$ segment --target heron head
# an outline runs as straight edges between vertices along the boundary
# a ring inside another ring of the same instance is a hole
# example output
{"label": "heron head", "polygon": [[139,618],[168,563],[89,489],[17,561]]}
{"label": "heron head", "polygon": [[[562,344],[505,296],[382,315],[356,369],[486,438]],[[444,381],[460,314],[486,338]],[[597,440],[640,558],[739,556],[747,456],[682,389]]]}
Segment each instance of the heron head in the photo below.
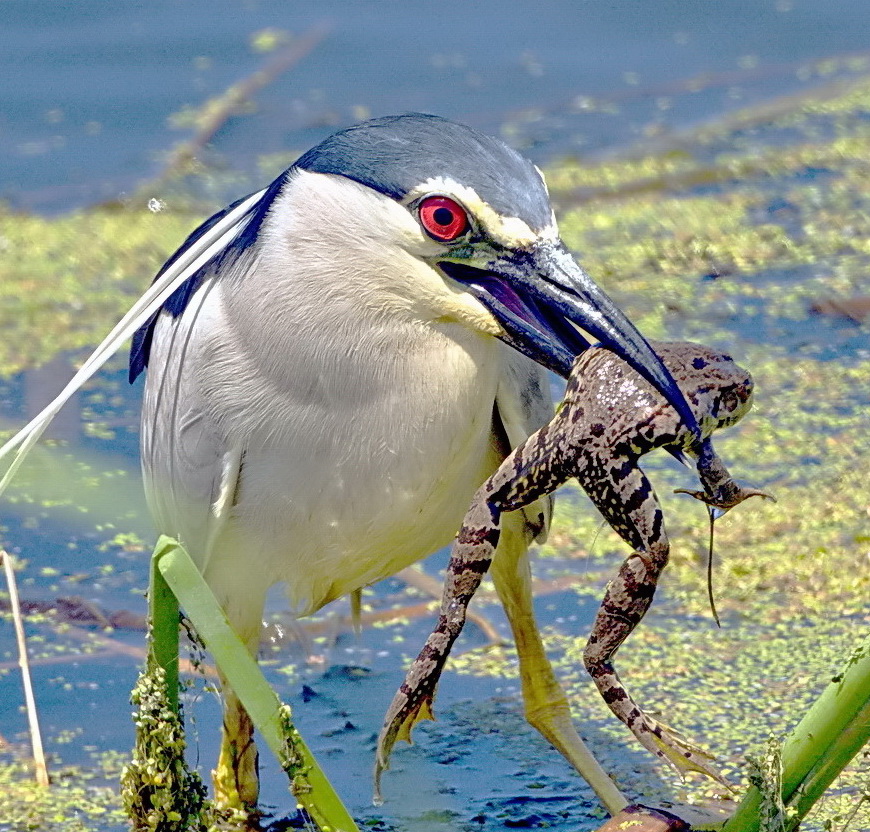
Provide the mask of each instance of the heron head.
{"label": "heron head", "polygon": [[427,300],[432,315],[458,320],[496,337],[563,377],[568,377],[574,357],[596,340],[619,355],[663,393],[696,435],[700,435],[694,415],[664,364],[631,322],[575,261],[560,239],[544,178],[533,164],[499,140],[462,125],[431,115],[410,114],[376,119],[334,134],[297,160],[296,170],[354,182],[359,188],[343,190],[360,226],[356,235],[371,257],[400,255],[407,258],[408,293]]}
{"label": "heron head", "polygon": [[[692,411],[661,359],[623,313],[574,260],[561,242],[543,175],[532,163],[497,139],[434,115],[409,114],[375,119],[333,134],[303,155],[269,187],[220,211],[194,231],[155,279],[176,287],[161,308],[175,316],[182,314],[196,290],[208,276],[246,263],[265,275],[270,297],[285,292],[291,306],[302,273],[319,293],[335,292],[340,303],[368,304],[380,314],[403,313],[423,321],[452,321],[495,337],[567,379],[574,358],[596,340],[620,356],[664,395],[700,442],[700,430]],[[157,312],[134,334],[130,363],[131,382],[147,365]],[[246,296],[246,306],[266,305],[268,314],[284,308],[271,299]]]}

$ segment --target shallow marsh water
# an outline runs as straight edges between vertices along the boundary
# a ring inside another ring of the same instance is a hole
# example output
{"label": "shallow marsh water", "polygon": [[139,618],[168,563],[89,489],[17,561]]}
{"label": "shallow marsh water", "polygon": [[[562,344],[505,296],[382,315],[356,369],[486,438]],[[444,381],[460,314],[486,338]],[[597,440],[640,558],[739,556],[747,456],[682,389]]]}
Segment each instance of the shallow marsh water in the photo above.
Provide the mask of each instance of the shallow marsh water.
{"label": "shallow marsh water", "polygon": [[[679,95],[687,110],[650,116],[649,100],[630,98],[578,126],[581,114],[556,106],[556,116],[524,121],[504,111],[528,106],[542,95],[529,71],[528,99],[486,108],[427,84],[371,102],[354,86],[322,104],[346,116],[352,101],[379,112],[416,107],[438,109],[520,137],[534,127],[532,152],[549,162],[580,133],[592,148],[649,142],[603,162],[552,164],[548,173],[565,237],[587,266],[651,337],[691,338],[730,349],[756,375],[756,411],[716,444],[735,474],[777,494],[778,505],[746,504],[721,521],[717,539],[717,600],[725,629],[716,631],[704,606],[704,512],[668,491],[692,481],[662,459],[651,464],[674,541],[674,557],[653,610],[619,655],[618,668],[640,701],[716,753],[730,779],[744,778],[744,756],[790,726],[868,628],[870,384],[868,324],[810,312],[814,301],[869,295],[870,229],[870,83],[859,62],[843,62],[820,94],[714,120],[740,101]],[[54,771],[76,764],[92,779],[63,778],[50,806],[17,787],[17,771],[1,769],[0,828],[21,829],[28,813],[52,829],[123,829],[107,791],[132,740],[127,697],[139,665],[142,631],[117,627],[107,632],[99,616],[123,609],[141,617],[152,533],[143,509],[135,465],[137,388],[127,388],[120,360],[78,402],[59,443],[44,445],[2,509],[2,542],[25,560],[20,592],[37,607],[66,597],[66,622],[35,612],[30,616],[37,688]],[[523,722],[511,648],[467,652],[452,662],[439,692],[437,725],[419,727],[414,748],[398,747],[385,781],[386,806],[369,806],[374,735],[401,674],[402,659],[415,653],[429,628],[429,617],[368,627],[358,639],[332,625],[328,610],[317,631],[296,638],[276,592],[262,652],[268,673],[354,814],[373,829],[589,829],[601,822],[591,793]],[[5,425],[20,424],[27,400],[36,407],[40,386],[60,386],[65,357],[36,376],[20,371],[94,342],[127,305],[169,251],[208,210],[179,196],[191,185],[198,194],[254,186],[249,174],[217,174],[176,186],[167,209],[153,214],[140,202],[50,218],[0,214],[1,417]],[[541,625],[585,736],[626,790],[651,803],[721,797],[721,791],[695,781],[684,787],[646,755],[604,708],[582,669],[580,654],[603,584],[625,552],[575,494],[562,499],[553,533],[534,569],[548,583],[538,600]],[[152,173],[148,148],[167,147],[170,135],[143,128],[102,137],[113,153],[89,155],[75,140],[16,165],[12,204],[56,209],[127,188]],[[278,85],[270,88],[256,119],[232,121],[218,138],[217,149],[243,172],[262,153],[306,144],[326,128],[310,126],[316,106],[299,115],[300,132],[289,134]],[[641,61],[650,84],[689,78],[711,63],[664,62],[683,4],[656,4],[672,17],[651,20],[649,56],[611,20],[612,42],[624,45],[588,89],[611,101],[625,92],[605,82]],[[0,623],[0,732],[7,762],[20,757],[26,739],[10,624]],[[206,772],[214,759],[218,717],[215,697],[198,683],[188,702],[194,758]],[[845,776],[809,829],[851,809],[868,774],[865,758]],[[281,829],[292,807],[277,766],[264,754],[264,797]],[[397,582],[385,582],[365,597],[373,612],[423,600]],[[800,61],[859,48],[840,39],[827,50],[830,27],[817,26],[818,42],[803,54],[793,33],[788,57]],[[824,6],[843,38],[860,31],[860,12],[845,3]],[[85,190],[55,188],[75,149]],[[740,53],[736,36],[723,39],[715,68],[733,68]],[[434,68],[417,54],[422,79],[465,77],[454,64]],[[761,72],[757,96],[803,88],[797,75],[771,89]],[[687,28],[695,39],[729,28],[712,17]],[[234,38],[210,29],[203,32],[203,53]],[[44,130],[24,109],[18,113],[15,130]],[[263,6],[246,6],[243,19],[264,25]],[[482,633],[469,625],[462,649],[482,645]],[[122,21],[102,32],[107,43],[126,31]],[[499,610],[491,603],[480,606],[504,631]],[[748,12],[739,3],[730,5],[743,29]],[[165,111],[196,101],[189,97],[165,101]],[[562,66],[541,45],[543,67]],[[548,71],[558,82],[585,70]],[[84,48],[100,29],[86,26],[80,42]],[[332,37],[342,42],[346,18],[340,17]],[[776,20],[812,8],[798,3]],[[713,118],[707,129],[692,130],[689,123]],[[57,24],[91,10],[85,3]],[[377,42],[359,31],[357,44]]]}
{"label": "shallow marsh water", "polygon": [[665,133],[860,69],[868,56],[870,21],[863,0],[726,0],[719,2],[624,0],[602,3],[553,0],[537,3],[447,0],[431,5],[380,0],[369,3],[341,0],[288,4],[275,0],[231,0],[217,5],[201,0],[158,0],[145,4],[106,4],[96,0],[61,3],[6,0],[0,7],[0,135],[6,152],[0,155],[0,196],[17,206],[54,211],[128,194],[159,169],[166,150],[190,127],[190,110],[261,67],[269,49],[322,24],[328,33],[310,55],[259,93],[244,115],[221,126],[208,157],[226,160],[232,169],[254,171],[262,154],[300,152],[337,127],[364,117],[413,110],[439,113],[509,137],[542,163],[564,154],[611,151],[652,133]]}

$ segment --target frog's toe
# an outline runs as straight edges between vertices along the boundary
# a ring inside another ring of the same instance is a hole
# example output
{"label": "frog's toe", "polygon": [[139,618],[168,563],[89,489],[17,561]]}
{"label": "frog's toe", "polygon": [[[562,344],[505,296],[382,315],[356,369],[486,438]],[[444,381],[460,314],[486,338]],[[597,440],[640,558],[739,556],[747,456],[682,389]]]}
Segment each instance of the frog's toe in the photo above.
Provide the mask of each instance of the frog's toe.
{"label": "frog's toe", "polygon": [[683,777],[690,772],[697,772],[705,775],[729,789],[733,788],[724,778],[714,765],[716,759],[713,755],[690,742],[673,729],[645,715],[643,728],[634,732],[646,748],[669,764]]}
{"label": "frog's toe", "polygon": [[416,705],[410,705],[395,716],[391,723],[395,726],[394,741],[404,741],[412,745],[411,731],[418,721],[428,720],[433,722],[435,718],[432,709],[432,700],[431,696],[425,696]]}
{"label": "frog's toe", "polygon": [[716,519],[740,503],[752,497],[757,497],[776,502],[775,496],[760,490],[742,486],[734,481],[729,481],[728,488],[721,489],[712,495],[704,491],[684,489],[675,489],[674,493],[682,493],[687,494],[704,503],[717,512]]}
{"label": "frog's toe", "polygon": [[389,761],[393,747],[398,740],[412,744],[411,732],[416,723],[423,720],[434,720],[432,708],[432,696],[425,695],[413,700],[400,691],[394,699],[387,713],[377,744],[374,778],[375,782],[375,803],[381,803],[380,781],[382,773],[389,768]]}

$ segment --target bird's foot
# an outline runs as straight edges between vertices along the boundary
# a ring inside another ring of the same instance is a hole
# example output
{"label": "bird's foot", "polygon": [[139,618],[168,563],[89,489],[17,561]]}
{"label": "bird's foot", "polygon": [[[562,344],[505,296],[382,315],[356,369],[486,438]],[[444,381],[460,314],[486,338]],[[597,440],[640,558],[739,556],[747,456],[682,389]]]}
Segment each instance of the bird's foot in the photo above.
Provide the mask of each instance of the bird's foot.
{"label": "bird's foot", "polygon": [[[245,789],[240,789],[236,773],[220,763],[212,772],[214,791],[214,802],[216,815],[225,827],[243,832],[256,832],[263,828],[260,822],[261,816],[256,799],[244,796]],[[257,780],[255,786],[258,792],[259,781]]]}
{"label": "bird's foot", "polygon": [[211,813],[208,829],[230,832],[262,832],[265,828],[261,823],[262,815],[259,811],[249,812],[241,809],[221,808],[214,806]]}
{"label": "bird's foot", "polygon": [[637,713],[628,724],[633,733],[645,748],[669,764],[682,777],[691,772],[701,773],[729,789],[734,789],[724,778],[714,766],[715,758],[708,752],[693,744],[674,729],[656,720],[637,709]]}
{"label": "bird's foot", "polygon": [[378,806],[382,801],[380,783],[382,773],[389,768],[389,761],[393,747],[398,740],[412,744],[411,732],[416,723],[423,720],[435,720],[432,708],[433,694],[419,689],[409,694],[404,691],[404,684],[394,698],[387,712],[377,743],[374,777],[374,801]]}
{"label": "bird's foot", "polygon": [[226,686],[224,690],[225,704],[222,742],[217,767],[212,771],[215,805],[218,810],[232,820],[231,829],[237,827],[246,831],[260,829],[259,820],[261,816],[258,807],[259,783],[257,750],[253,737],[254,723],[233,691]]}

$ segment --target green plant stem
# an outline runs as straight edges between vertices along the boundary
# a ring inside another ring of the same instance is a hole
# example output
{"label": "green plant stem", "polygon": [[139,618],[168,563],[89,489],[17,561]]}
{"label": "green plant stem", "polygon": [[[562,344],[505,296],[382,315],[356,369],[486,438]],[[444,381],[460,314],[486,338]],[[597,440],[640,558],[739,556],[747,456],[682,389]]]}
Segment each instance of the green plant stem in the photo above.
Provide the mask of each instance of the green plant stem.
{"label": "green plant stem", "polygon": [[255,660],[233,630],[222,609],[194,563],[180,544],[163,535],[158,541],[153,560],[155,568],[177,599],[268,745],[292,779],[293,794],[301,807],[305,809],[323,832],[358,832],[358,828],[315,759],[289,720],[289,709],[281,703],[263,675]]}
{"label": "green plant stem", "polygon": [[794,829],[834,780],[839,773],[870,739],[870,696],[868,701],[846,728],[828,748],[825,755],[811,771],[792,796],[788,803],[789,808],[795,811],[794,817],[789,816],[789,828]]}
{"label": "green plant stem", "polygon": [[175,713],[179,714],[179,604],[176,596],[168,585],[160,569],[157,568],[158,560],[167,550],[166,538],[161,537],[152,555],[149,597],[149,608],[151,632],[150,650],[155,663],[164,670],[165,676],[167,703]]}
{"label": "green plant stem", "polygon": [[[830,683],[786,740],[782,753],[783,772],[782,781],[782,797],[785,804],[794,805],[801,817],[806,814],[824,790],[860,749],[870,730],[868,704],[870,700],[870,635],[847,661],[844,671]],[[724,825],[722,832],[756,832],[759,828],[759,810],[763,795],[754,785],[749,790],[735,813]]]}

